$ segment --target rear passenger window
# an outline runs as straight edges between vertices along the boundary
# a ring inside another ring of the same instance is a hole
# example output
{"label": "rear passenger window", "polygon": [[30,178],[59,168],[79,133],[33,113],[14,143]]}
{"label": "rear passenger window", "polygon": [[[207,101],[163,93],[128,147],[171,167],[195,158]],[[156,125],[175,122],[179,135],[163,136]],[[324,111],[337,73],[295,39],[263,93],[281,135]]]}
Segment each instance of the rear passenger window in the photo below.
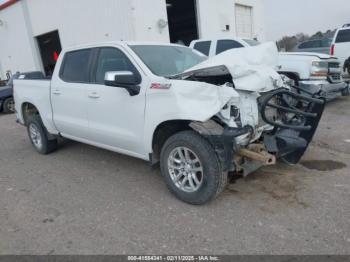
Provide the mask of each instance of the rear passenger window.
{"label": "rear passenger window", "polygon": [[350,29],[345,29],[347,30],[341,30],[339,31],[336,39],[336,43],[339,43],[350,42]]}
{"label": "rear passenger window", "polygon": [[75,51],[66,53],[64,58],[63,65],[61,69],[60,74],[61,79],[67,82],[75,82],[88,83],[89,81],[89,61],[91,53],[91,49],[85,49],[83,50]]}
{"label": "rear passenger window", "polygon": [[194,49],[195,49],[203,54],[207,56],[209,56],[210,49],[211,43],[211,41],[204,41],[202,42],[198,42],[194,45]]}
{"label": "rear passenger window", "polygon": [[136,76],[140,76],[137,70],[129,59],[123,52],[116,48],[101,48],[97,64],[96,77],[96,83],[103,84],[104,82],[106,72],[121,71],[128,71],[133,72]]}
{"label": "rear passenger window", "polygon": [[243,45],[235,41],[231,40],[219,40],[217,43],[216,55],[231,49],[242,48],[243,46]]}

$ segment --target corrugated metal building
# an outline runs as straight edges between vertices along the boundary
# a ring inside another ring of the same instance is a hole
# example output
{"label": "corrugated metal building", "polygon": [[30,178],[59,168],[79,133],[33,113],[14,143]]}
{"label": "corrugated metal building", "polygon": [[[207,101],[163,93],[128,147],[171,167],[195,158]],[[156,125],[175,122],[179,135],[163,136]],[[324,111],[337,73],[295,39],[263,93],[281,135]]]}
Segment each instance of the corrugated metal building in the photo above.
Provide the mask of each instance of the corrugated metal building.
{"label": "corrugated metal building", "polygon": [[52,69],[55,59],[63,47],[92,42],[120,40],[145,41],[176,42],[187,44],[192,40],[199,38],[211,38],[240,36],[264,40],[263,13],[261,0],[105,0],[101,1],[87,0],[9,0],[0,6],[0,77],[4,78],[8,72],[41,70],[49,73]]}

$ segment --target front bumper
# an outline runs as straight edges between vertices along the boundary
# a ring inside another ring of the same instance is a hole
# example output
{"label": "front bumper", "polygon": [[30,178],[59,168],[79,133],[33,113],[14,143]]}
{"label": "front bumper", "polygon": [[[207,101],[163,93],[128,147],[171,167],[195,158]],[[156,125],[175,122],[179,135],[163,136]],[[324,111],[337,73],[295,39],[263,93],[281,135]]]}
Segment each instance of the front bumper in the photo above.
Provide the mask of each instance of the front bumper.
{"label": "front bumper", "polygon": [[333,99],[339,96],[340,95],[345,95],[348,88],[349,88],[349,84],[345,82],[333,83],[331,83],[327,81],[313,81],[309,80],[311,81],[300,81],[298,90],[300,94],[309,94],[313,96],[323,97],[328,101]]}
{"label": "front bumper", "polygon": [[[325,106],[325,99],[321,97],[313,97],[296,94],[284,89],[280,89],[264,95],[259,100],[261,116],[265,122],[273,126],[274,130],[263,134],[263,142],[268,152],[273,154],[291,164],[297,164],[303,156],[314,136],[322,116]],[[277,114],[279,118],[273,117],[268,113],[271,109],[271,108],[276,110],[275,117]]]}
{"label": "front bumper", "polygon": [[[260,139],[244,148],[236,143],[236,138],[246,134],[253,138],[255,128],[248,126],[237,128],[224,127],[213,120],[205,122],[194,122],[190,123],[190,127],[208,140],[212,145],[217,154],[219,160],[224,171],[241,172],[244,176],[253,172],[264,165],[274,164],[276,159],[279,158],[291,164],[298,163],[308,147],[315,133],[324,110],[325,104],[325,99],[314,98],[294,93],[284,88],[265,93],[258,100],[260,113],[263,122],[267,125],[273,127],[263,133]],[[271,114],[271,110],[276,112]]]}

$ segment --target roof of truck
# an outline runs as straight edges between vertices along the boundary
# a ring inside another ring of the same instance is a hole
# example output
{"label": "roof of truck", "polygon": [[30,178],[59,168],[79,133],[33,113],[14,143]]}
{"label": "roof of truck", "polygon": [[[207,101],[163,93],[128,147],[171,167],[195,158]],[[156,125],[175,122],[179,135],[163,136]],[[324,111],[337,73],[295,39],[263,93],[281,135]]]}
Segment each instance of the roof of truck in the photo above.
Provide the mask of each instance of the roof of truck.
{"label": "roof of truck", "polygon": [[96,47],[107,46],[113,46],[117,45],[119,46],[123,46],[127,47],[128,46],[141,45],[145,45],[164,46],[169,46],[188,47],[183,45],[166,43],[156,42],[146,42],[126,41],[110,41],[108,42],[99,42],[87,44],[78,45],[69,47],[64,49],[63,51],[67,52],[68,51],[72,51],[82,49],[92,48]]}

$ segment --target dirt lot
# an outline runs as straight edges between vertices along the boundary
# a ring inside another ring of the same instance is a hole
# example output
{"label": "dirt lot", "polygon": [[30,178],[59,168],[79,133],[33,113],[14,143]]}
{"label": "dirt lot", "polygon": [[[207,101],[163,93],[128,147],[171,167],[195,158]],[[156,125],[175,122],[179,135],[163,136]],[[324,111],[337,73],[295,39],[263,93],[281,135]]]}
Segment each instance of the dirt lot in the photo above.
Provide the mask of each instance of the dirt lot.
{"label": "dirt lot", "polygon": [[190,206],[175,199],[167,190],[161,178],[159,169],[153,170],[144,162],[99,149],[73,142],[64,142],[56,153],[46,156],[35,154],[27,138],[25,129],[15,124],[13,115],[0,115],[0,254],[183,254],[350,254],[350,98],[342,98],[329,104],[314,142],[299,166],[280,164],[276,167],[264,169],[233,184],[216,200],[208,205],[200,207]]}

